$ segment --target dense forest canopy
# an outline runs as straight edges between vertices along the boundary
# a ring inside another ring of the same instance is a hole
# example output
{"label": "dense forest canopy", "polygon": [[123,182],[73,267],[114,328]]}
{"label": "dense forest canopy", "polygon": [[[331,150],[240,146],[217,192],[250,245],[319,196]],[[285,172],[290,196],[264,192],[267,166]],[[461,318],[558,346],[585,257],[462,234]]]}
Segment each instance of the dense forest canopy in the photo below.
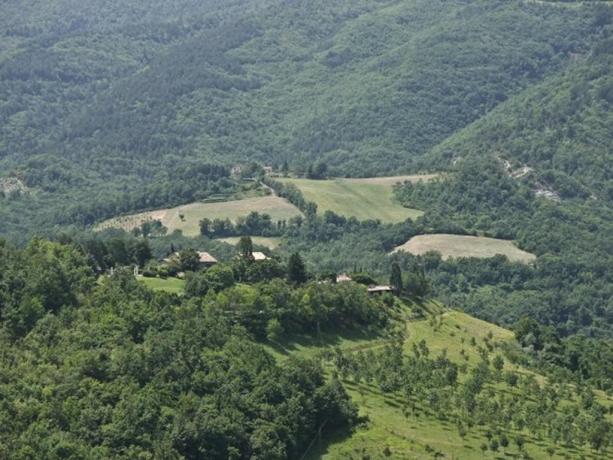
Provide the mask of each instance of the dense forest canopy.
{"label": "dense forest canopy", "polygon": [[[140,285],[127,269],[96,279],[92,255],[80,245],[34,240],[22,251],[0,243],[0,375],[1,455],[6,458],[24,459],[33,458],[173,458],[295,458],[304,451],[324,421],[336,427],[354,424],[357,413],[338,380],[326,380],[320,364],[312,360],[289,360],[281,365],[257,341],[283,333],[313,332],[316,325],[329,329],[328,320],[340,328],[360,325],[377,330],[385,325],[388,318],[381,300],[369,298],[363,286],[349,285],[337,287],[313,283],[298,287],[284,281],[284,269],[271,274],[262,267],[237,265],[218,268],[196,274],[185,297],[153,292]],[[246,285],[249,274],[260,270],[260,282]],[[233,269],[243,282],[237,285]],[[27,398],[27,411],[22,403]]]}
{"label": "dense forest canopy", "polygon": [[[162,199],[135,199],[150,181],[185,180],[178,169],[186,160],[198,164],[252,161],[280,164],[286,160],[297,170],[320,158],[338,175],[367,175],[451,166],[417,160],[439,143],[529,87],[559,73],[593,51],[610,21],[608,11],[589,4],[581,8],[556,8],[541,2],[397,1],[292,2],[277,0],[247,0],[226,2],[138,1],[126,8],[121,2],[57,2],[4,2],[0,8],[2,43],[0,50],[0,177],[19,179],[25,192],[0,201],[0,231],[18,237],[29,231],[68,223],[90,224],[114,213],[162,205]],[[167,186],[163,198],[172,203],[184,202],[194,197]],[[591,149],[587,171],[606,140],[606,131]],[[603,75],[602,89],[587,92],[606,102],[607,82]]]}
{"label": "dense forest canopy", "polygon": [[608,30],[588,54],[575,57],[568,69],[521,93],[502,104],[484,117],[455,134],[434,148],[431,154],[442,167],[457,158],[473,157],[511,161],[510,169],[520,172],[523,166],[527,175],[522,179],[532,181],[535,188],[552,191],[562,199],[589,197],[609,201],[613,200],[611,185],[613,172],[610,160],[611,128],[613,121],[613,80],[610,73],[613,63],[613,31]]}

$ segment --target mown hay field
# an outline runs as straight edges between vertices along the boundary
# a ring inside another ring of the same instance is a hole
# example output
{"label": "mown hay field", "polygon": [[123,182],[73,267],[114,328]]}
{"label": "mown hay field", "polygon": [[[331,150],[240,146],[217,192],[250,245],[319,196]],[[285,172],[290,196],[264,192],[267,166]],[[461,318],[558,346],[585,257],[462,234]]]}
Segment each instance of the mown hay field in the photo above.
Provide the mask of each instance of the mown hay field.
{"label": "mown hay field", "polygon": [[302,214],[297,208],[282,198],[270,195],[270,196],[248,198],[240,200],[212,203],[193,203],[176,207],[145,212],[113,218],[103,222],[97,226],[96,231],[108,228],[121,228],[127,231],[140,226],[145,222],[153,220],[160,220],[170,233],[177,229],[182,231],[185,236],[197,236],[199,232],[199,223],[203,218],[216,219],[229,219],[234,222],[240,217],[244,217],[253,211],[269,214],[273,221],[288,219]]}
{"label": "mown hay field", "polygon": [[320,180],[289,178],[278,179],[282,182],[294,184],[299,188],[307,200],[317,203],[319,213],[329,210],[346,217],[355,217],[360,220],[377,219],[387,223],[401,222],[409,218],[414,219],[423,214],[421,210],[405,208],[394,197],[393,188],[395,184],[407,181],[415,182],[420,181],[427,181],[433,179],[437,175],[422,175],[418,176],[402,176],[348,179],[341,178],[326,180]]}
{"label": "mown hay field", "polygon": [[536,259],[535,255],[520,249],[511,241],[492,238],[461,235],[441,234],[433,234],[431,235],[420,235],[412,238],[404,244],[395,248],[394,252],[402,251],[416,255],[421,255],[431,251],[439,252],[444,259],[465,257],[488,258],[500,254],[505,256],[511,261],[524,263],[528,263],[532,262]]}

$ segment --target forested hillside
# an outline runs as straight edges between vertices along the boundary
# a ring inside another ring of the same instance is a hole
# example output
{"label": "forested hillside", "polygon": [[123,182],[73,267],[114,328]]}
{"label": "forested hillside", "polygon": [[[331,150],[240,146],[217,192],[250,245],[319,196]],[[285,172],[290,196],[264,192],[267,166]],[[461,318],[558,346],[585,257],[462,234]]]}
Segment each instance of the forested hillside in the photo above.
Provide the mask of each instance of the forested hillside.
{"label": "forested hillside", "polygon": [[[244,255],[205,269],[189,268],[183,295],[148,290],[125,268],[101,275],[96,259],[104,245],[34,240],[21,250],[0,242],[0,457],[20,460],[36,458],[108,459],[160,458],[167,459],[297,459],[320,450],[332,440],[332,458],[390,457],[427,459],[436,452],[473,459],[486,452],[505,451],[524,458],[562,458],[568,453],[593,460],[611,455],[611,349],[598,351],[572,343],[555,344],[552,332],[526,317],[518,324],[515,342],[510,332],[424,299],[415,282],[395,294],[370,295],[361,280],[334,283],[328,275],[306,272],[298,253],[285,260],[256,261]],[[548,357],[568,351],[569,363],[537,362],[527,351],[532,346],[545,349]],[[142,238],[122,251],[142,256],[141,264],[148,260]],[[122,253],[119,243],[107,241],[115,256]],[[187,270],[190,253],[187,249],[179,257]],[[574,363],[580,366],[581,374],[564,369]]]}
{"label": "forested hillside", "polygon": [[[526,278],[509,267],[496,269],[494,278],[482,277],[486,263],[475,261],[458,265],[431,259],[425,263],[432,270],[440,296],[450,303],[485,318],[510,324],[528,312],[541,322],[552,325],[565,335],[581,331],[589,335],[610,334],[612,285],[610,273],[613,230],[611,148],[613,137],[613,114],[611,69],[613,65],[613,40],[609,25],[602,29],[600,38],[587,54],[575,56],[567,69],[512,97],[480,119],[446,139],[427,154],[425,164],[450,167],[456,172],[447,180],[429,184],[408,185],[397,190],[399,198],[408,206],[431,210],[426,219],[434,230],[451,228],[453,233],[484,234],[516,240],[523,248],[539,255],[533,270],[525,271]],[[611,24],[612,9],[599,9],[595,24]]]}
{"label": "forested hillside", "polygon": [[[591,53],[609,19],[597,7],[566,8],[538,2],[481,2],[416,0],[296,2],[277,0],[249,0],[228,2],[138,1],[126,8],[121,2],[30,1],[25,4],[11,0],[0,5],[2,43],[0,50],[0,176],[19,180],[23,191],[0,200],[0,231],[17,236],[69,223],[88,224],[117,213],[189,201],[194,196],[177,190],[177,183],[192,180],[176,172],[185,161],[197,166],[255,160],[268,164],[288,161],[296,171],[321,158],[339,175],[381,174],[434,166],[415,161],[437,144],[513,96],[568,67],[578,57]],[[162,185],[161,197],[149,200],[142,186],[152,181]]]}
{"label": "forested hillside", "polygon": [[509,172],[532,184],[535,189],[550,192],[561,199],[586,198],[609,201],[613,200],[611,149],[613,118],[613,78],[610,71],[613,66],[613,32],[606,32],[589,53],[575,56],[568,69],[513,97],[473,124],[455,134],[433,149],[432,154],[438,164],[444,167],[457,159],[470,157],[493,161],[510,161]]}

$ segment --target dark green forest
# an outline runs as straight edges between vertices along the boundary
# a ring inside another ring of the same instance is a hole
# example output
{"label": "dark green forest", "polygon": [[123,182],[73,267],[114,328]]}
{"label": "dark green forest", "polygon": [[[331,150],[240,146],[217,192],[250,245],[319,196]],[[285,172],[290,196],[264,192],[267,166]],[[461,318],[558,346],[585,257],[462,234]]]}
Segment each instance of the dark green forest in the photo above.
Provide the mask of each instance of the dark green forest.
{"label": "dark green forest", "polygon": [[299,331],[314,331],[317,323],[333,320],[337,327],[351,327],[360,324],[376,330],[385,326],[387,319],[381,302],[368,297],[363,287],[348,285],[338,289],[317,283],[294,288],[283,270],[280,278],[262,277],[261,284],[236,286],[231,267],[227,284],[211,282],[223,278],[207,270],[207,287],[183,298],[150,291],[137,282],[128,270],[97,280],[89,256],[78,246],[35,240],[22,251],[0,244],[0,372],[2,379],[0,386],[0,451],[3,458],[196,458],[295,458],[303,452],[323,422],[339,427],[356,423],[356,409],[337,380],[326,381],[320,363],[308,360],[291,360],[281,365],[255,341]]}
{"label": "dark green forest", "polygon": [[613,62],[613,34],[607,30],[589,53],[575,56],[568,69],[502,104],[486,116],[450,137],[434,149],[430,154],[442,165],[447,165],[456,158],[473,158],[495,157],[511,162],[511,170],[519,170],[522,165],[534,168],[521,178],[536,188],[554,191],[561,199],[592,198],[607,201],[612,201],[611,179],[613,172],[609,157],[610,153],[613,98],[613,80],[610,73]]}
{"label": "dark green forest", "polygon": [[[181,172],[185,165],[229,164],[244,160],[276,164],[286,161],[298,171],[317,159],[325,160],[335,175],[367,175],[405,172],[420,168],[441,168],[441,162],[419,162],[420,158],[445,139],[533,85],[564,71],[594,51],[610,21],[609,10],[590,6],[583,8],[562,8],[534,2],[398,1],[342,1],[307,3],[270,0],[219,2],[176,2],[138,1],[128,8],[112,1],[99,8],[97,2],[31,1],[25,6],[13,0],[0,6],[2,42],[0,52],[0,176],[20,180],[20,192],[0,200],[0,232],[19,238],[69,224],[87,225],[119,213],[188,201],[202,195],[186,192],[197,179]],[[606,86],[594,96],[606,102]],[[594,114],[585,124],[606,122]],[[607,130],[593,141],[602,147]],[[601,171],[592,180],[604,181]]]}

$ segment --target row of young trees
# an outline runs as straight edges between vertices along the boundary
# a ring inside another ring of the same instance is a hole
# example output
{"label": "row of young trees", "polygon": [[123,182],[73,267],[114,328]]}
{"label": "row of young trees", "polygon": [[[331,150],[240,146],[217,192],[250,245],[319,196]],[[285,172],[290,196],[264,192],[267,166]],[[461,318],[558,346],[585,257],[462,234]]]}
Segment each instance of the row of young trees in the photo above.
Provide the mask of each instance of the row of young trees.
{"label": "row of young trees", "polygon": [[[482,444],[481,449],[495,452],[508,447],[513,440],[523,458],[529,458],[524,448],[526,443],[546,439],[566,449],[576,446],[588,446],[602,453],[613,441],[611,424],[607,418],[608,409],[597,402],[591,390],[583,386],[573,386],[563,383],[540,385],[532,375],[521,375],[511,371],[504,371],[504,360],[499,353],[492,358],[488,348],[495,349],[490,340],[484,348],[473,340],[471,344],[480,354],[478,362],[468,364],[468,355],[463,348],[460,354],[467,359],[466,363],[458,365],[448,359],[445,351],[433,357],[424,339],[412,345],[410,353],[405,355],[403,339],[398,339],[380,351],[367,350],[347,353],[338,348],[323,355],[342,379],[360,384],[375,385],[383,392],[401,396],[403,400],[403,412],[407,417],[427,414],[456,425],[461,438],[466,438],[472,431],[485,436],[488,442]],[[494,390],[504,382],[511,390],[510,394]]]}
{"label": "row of young trees", "polygon": [[416,266],[412,267],[412,272],[406,273],[403,274],[399,263],[395,261],[391,264],[390,285],[393,288],[397,295],[405,295],[411,297],[424,298],[430,291],[430,286],[422,267]]}
{"label": "row of young trees", "polygon": [[291,183],[284,183],[277,181],[270,177],[263,177],[262,182],[273,189],[277,195],[287,200],[303,212],[308,219],[314,217],[317,212],[317,205],[313,202],[307,201],[298,187]]}

